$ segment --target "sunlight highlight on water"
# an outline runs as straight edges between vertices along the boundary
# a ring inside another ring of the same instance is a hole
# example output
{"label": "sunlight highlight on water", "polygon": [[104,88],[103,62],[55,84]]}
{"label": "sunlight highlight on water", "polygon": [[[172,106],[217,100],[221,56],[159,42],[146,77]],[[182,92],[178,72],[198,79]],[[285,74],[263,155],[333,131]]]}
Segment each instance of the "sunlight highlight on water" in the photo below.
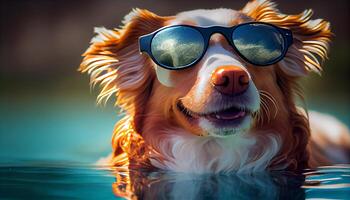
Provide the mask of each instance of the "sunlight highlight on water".
{"label": "sunlight highlight on water", "polygon": [[302,187],[305,191],[306,197],[310,199],[350,199],[350,165],[336,165],[332,166],[326,166],[320,167],[316,169],[305,172],[304,174],[306,177],[305,181]]}

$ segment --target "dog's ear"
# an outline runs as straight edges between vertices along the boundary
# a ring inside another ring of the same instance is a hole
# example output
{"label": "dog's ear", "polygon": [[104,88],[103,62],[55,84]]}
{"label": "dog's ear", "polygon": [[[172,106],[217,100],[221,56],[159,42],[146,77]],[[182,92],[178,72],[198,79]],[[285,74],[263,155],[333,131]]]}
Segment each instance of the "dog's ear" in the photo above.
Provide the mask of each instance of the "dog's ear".
{"label": "dog's ear", "polygon": [[332,35],[330,28],[329,22],[325,21],[321,19],[311,20],[312,14],[312,10],[307,10],[297,15],[287,15],[280,12],[276,7],[275,3],[265,0],[253,0],[246,5],[246,6],[240,11],[254,20],[274,24],[280,27],[286,28],[292,31],[293,35],[293,45],[290,46],[285,58],[278,63],[278,65],[287,75],[294,76],[305,76],[309,71],[313,71],[319,73],[322,71],[322,64],[327,57],[329,47],[330,39]]}
{"label": "dog's ear", "polygon": [[84,57],[79,69],[79,71],[88,73],[91,76],[90,83],[92,87],[99,83],[101,90],[97,98],[97,103],[106,102],[112,95],[116,95],[116,104],[131,114],[135,111],[135,107],[142,103],[148,95],[153,80],[155,76],[150,59],[146,56],[139,53],[138,40],[139,36],[149,33],[163,26],[167,18],[158,16],[146,10],[134,9],[132,12],[125,16],[122,28],[109,30],[105,28],[95,28],[96,35],[91,41],[91,45],[83,55]]}

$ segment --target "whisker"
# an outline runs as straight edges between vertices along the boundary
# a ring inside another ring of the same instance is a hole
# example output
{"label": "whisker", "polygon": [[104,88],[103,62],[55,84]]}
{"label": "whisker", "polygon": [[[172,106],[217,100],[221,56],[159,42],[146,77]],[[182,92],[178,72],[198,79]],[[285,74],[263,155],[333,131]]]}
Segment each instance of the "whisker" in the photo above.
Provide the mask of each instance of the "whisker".
{"label": "whisker", "polygon": [[265,99],[262,97],[264,97],[271,102],[274,107],[274,112],[275,110],[274,117],[275,118],[276,118],[279,110],[278,108],[276,99],[268,92],[263,90],[260,90],[259,93],[260,94],[262,98],[260,99]]}
{"label": "whisker", "polygon": [[[266,103],[265,99],[262,98],[261,101],[262,109],[265,113],[266,118],[267,116],[267,123],[271,122],[270,121],[270,116],[269,118],[270,110],[267,103]],[[261,118],[265,119],[263,117]],[[265,120],[261,121],[264,122],[264,121]],[[262,117],[263,116],[265,115],[262,115]]]}

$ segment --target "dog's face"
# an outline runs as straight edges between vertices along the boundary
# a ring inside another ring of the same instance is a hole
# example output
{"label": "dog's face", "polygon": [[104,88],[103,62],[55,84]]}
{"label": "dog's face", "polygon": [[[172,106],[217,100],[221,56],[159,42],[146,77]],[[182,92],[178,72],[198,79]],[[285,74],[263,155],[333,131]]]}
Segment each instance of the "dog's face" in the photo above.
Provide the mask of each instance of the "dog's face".
{"label": "dog's face", "polygon": [[[210,39],[208,48],[203,58],[195,65],[186,69],[180,70],[171,70],[165,69],[154,64],[157,76],[157,80],[153,86],[153,92],[150,98],[150,102],[157,102],[151,105],[153,111],[159,109],[158,113],[173,112],[173,114],[168,114],[172,119],[177,121],[181,127],[185,128],[188,132],[199,135],[224,136],[242,132],[251,128],[256,117],[260,109],[261,96],[258,91],[263,91],[267,94],[280,95],[276,87],[274,66],[262,67],[252,65],[243,60],[235,51],[222,34],[213,34]],[[229,27],[253,20],[249,17],[237,11],[229,9],[216,9],[214,10],[197,10],[180,13],[171,20],[166,21],[166,25],[188,25],[205,27],[210,26],[224,26]],[[273,95],[270,100],[274,100]]]}
{"label": "dog's face", "polygon": [[[298,76],[306,72],[305,68],[294,66],[293,71],[288,69],[293,67],[286,64],[289,60],[297,58],[302,59],[303,55],[291,48],[289,53],[281,63],[263,67],[250,64],[240,57],[223,35],[216,33],[211,36],[208,48],[200,62],[188,68],[180,70],[167,70],[154,63],[152,65],[156,72],[156,79],[152,86],[152,92],[149,98],[146,115],[157,115],[167,119],[167,121],[173,121],[190,133],[205,136],[225,136],[244,132],[256,128],[275,129],[274,125],[278,126],[281,124],[274,124],[273,121],[286,119],[287,113],[285,106],[286,98],[284,92],[279,86],[278,79],[285,75]],[[253,21],[253,18],[244,13],[230,9],[215,9],[213,10],[198,10],[183,12],[164,22],[164,26],[175,25],[188,25],[204,27],[213,26],[222,26],[229,27]],[[146,123],[153,123],[150,119]]]}
{"label": "dog's face", "polygon": [[[93,38],[91,47],[85,52],[84,59],[79,70],[91,74],[91,85],[100,84],[102,88],[98,98],[99,102],[107,101],[112,95],[116,94],[116,105],[120,106],[130,117],[133,129],[141,135],[155,149],[159,148],[161,137],[170,132],[184,132],[188,135],[197,135],[221,138],[225,136],[270,130],[281,135],[284,151],[291,153],[291,148],[297,149],[299,144],[305,147],[306,142],[300,142],[308,135],[301,132],[308,129],[307,124],[300,125],[299,120],[290,113],[297,113],[294,102],[294,95],[299,91],[295,84],[298,77],[304,76],[310,71],[321,72],[321,62],[326,58],[331,35],[328,21],[319,20],[311,20],[312,10],[307,10],[298,15],[285,15],[278,10],[275,4],[268,1],[258,1],[252,0],[240,11],[229,9],[197,10],[180,13],[174,16],[164,17],[159,16],[146,10],[135,10],[125,17],[125,26],[120,29],[110,30],[103,28],[96,28],[97,36]],[[283,59],[273,65],[261,67],[249,63],[242,59],[229,43],[224,36],[218,33],[211,35],[205,55],[194,65],[185,69],[177,70],[169,70],[161,67],[152,61],[148,55],[139,53],[138,38],[166,26],[183,24],[202,27],[213,26],[222,26],[229,27],[250,21],[265,22],[291,31],[293,35],[293,42]],[[125,135],[116,133],[114,143],[117,147]]]}

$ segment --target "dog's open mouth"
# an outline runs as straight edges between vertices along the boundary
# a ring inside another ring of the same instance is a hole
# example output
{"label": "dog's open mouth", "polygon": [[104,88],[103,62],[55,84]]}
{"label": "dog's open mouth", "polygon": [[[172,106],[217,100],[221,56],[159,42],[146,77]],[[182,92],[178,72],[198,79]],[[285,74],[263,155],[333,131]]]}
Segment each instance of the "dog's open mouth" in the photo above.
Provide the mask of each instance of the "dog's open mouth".
{"label": "dog's open mouth", "polygon": [[220,126],[231,125],[239,125],[242,120],[250,113],[249,110],[241,108],[235,107],[235,106],[213,112],[207,113],[197,113],[192,111],[184,106],[181,101],[177,101],[177,107],[179,111],[185,115],[187,119],[191,122],[195,121],[195,120],[200,118],[204,118],[213,123]]}

